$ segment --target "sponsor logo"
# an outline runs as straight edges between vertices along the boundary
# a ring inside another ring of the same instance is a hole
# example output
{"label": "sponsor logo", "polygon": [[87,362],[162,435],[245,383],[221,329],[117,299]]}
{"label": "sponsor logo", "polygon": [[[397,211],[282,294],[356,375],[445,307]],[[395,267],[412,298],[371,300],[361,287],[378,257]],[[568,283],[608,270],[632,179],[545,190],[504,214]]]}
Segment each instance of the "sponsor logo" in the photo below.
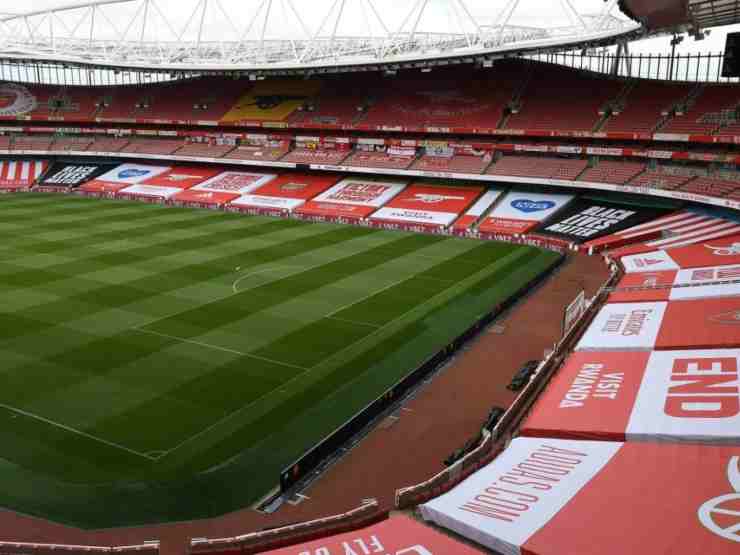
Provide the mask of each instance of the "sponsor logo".
{"label": "sponsor logo", "polygon": [[306,184],[290,182],[280,186],[280,191],[291,192],[301,191],[307,188]]}
{"label": "sponsor logo", "polygon": [[604,364],[590,363],[583,366],[574,380],[565,396],[560,403],[559,408],[582,408],[586,401],[591,398],[612,400],[616,399],[624,379],[624,372],[604,372],[605,368]]}
{"label": "sponsor logo", "polygon": [[695,270],[691,272],[690,277],[691,281],[702,282],[700,281],[729,280],[740,278],[740,266],[727,266],[729,267],[712,268]]}
{"label": "sponsor logo", "polygon": [[649,267],[657,264],[661,264],[663,262],[661,259],[649,258],[639,258],[634,260],[637,267]]}
{"label": "sponsor logo", "polygon": [[703,245],[707,248],[713,251],[713,254],[717,256],[733,256],[740,255],[740,243],[732,243],[734,244],[723,247],[719,246]]}
{"label": "sponsor logo", "polygon": [[[379,555],[434,555],[431,551],[425,547],[419,544],[395,551],[390,551],[382,545],[381,541],[375,534],[367,538],[358,538],[348,541],[341,542],[341,552],[346,555],[372,554]],[[321,547],[317,549],[309,551],[302,551],[297,555],[330,555],[335,552],[330,551],[328,547]]]}
{"label": "sponsor logo", "polygon": [[606,333],[617,334],[624,336],[637,336],[641,335],[645,323],[649,321],[649,317],[653,313],[653,309],[639,309],[626,313],[620,313],[610,314],[606,322],[603,327],[602,331]]}
{"label": "sponsor logo", "polygon": [[716,323],[734,325],[740,325],[740,310],[734,310],[719,314],[709,317],[709,320]]}
{"label": "sponsor logo", "polygon": [[575,237],[589,238],[601,233],[633,216],[636,212],[628,210],[616,209],[599,206],[592,206],[549,227],[546,230],[556,233],[568,235]]}
{"label": "sponsor logo", "polygon": [[13,116],[22,115],[32,111],[38,106],[37,100],[25,86],[14,84],[3,84],[0,88],[0,116]]}
{"label": "sponsor logo", "polygon": [[698,509],[697,515],[701,524],[710,531],[722,538],[732,542],[740,543],[740,457],[736,456],[730,458],[727,468],[727,478],[733,493],[721,495],[706,502]]}
{"label": "sponsor logo", "polygon": [[407,201],[412,202],[419,202],[427,204],[435,204],[447,201],[451,201],[456,200],[464,201],[466,197],[462,196],[451,196],[435,194],[423,194],[419,193],[415,194],[413,199],[407,199]]}
{"label": "sponsor logo", "polygon": [[512,207],[524,213],[534,213],[549,210],[555,207],[556,203],[552,201],[536,201],[525,199],[517,199],[511,202]]}
{"label": "sponsor logo", "polygon": [[150,172],[149,170],[137,169],[132,168],[128,169],[122,171],[118,173],[117,177],[120,179],[130,179],[140,177],[147,176]]}
{"label": "sponsor logo", "polygon": [[679,358],[674,361],[664,409],[665,414],[677,418],[700,418],[704,419],[731,418],[740,414],[740,380],[736,358],[709,358]]}

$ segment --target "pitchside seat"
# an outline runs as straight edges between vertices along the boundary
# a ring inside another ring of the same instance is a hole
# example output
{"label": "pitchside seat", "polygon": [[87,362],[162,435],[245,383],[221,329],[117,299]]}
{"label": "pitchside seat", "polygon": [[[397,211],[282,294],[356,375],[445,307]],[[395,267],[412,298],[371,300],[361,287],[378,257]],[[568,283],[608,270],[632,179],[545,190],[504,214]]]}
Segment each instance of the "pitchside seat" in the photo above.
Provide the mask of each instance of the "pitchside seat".
{"label": "pitchside seat", "polygon": [[644,171],[646,167],[644,163],[623,161],[606,160],[602,160],[594,167],[588,169],[580,176],[579,180],[588,182],[605,183],[620,185],[624,185]]}
{"label": "pitchside seat", "polygon": [[534,177],[551,179],[574,180],[586,169],[587,163],[586,159],[545,157],[521,155],[506,155],[488,169],[487,175],[522,177]]}

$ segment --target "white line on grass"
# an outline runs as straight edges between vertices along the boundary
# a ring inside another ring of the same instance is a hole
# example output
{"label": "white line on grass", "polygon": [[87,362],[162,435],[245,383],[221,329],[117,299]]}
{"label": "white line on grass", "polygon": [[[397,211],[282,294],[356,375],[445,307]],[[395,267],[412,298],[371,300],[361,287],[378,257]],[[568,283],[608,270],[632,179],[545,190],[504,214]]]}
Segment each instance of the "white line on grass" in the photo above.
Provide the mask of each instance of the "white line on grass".
{"label": "white line on grass", "polygon": [[87,433],[35,414],[7,405],[0,403],[0,407],[16,414],[24,416],[47,424],[66,431],[92,440],[127,452],[156,462],[157,458],[124,446]]}
{"label": "white line on grass", "polygon": [[279,361],[264,357],[216,345],[176,336],[139,328],[131,328],[134,330],[143,333],[157,336],[185,343],[196,345],[202,347],[238,355],[263,361],[282,366],[305,371],[307,368],[285,362]]}
{"label": "white line on grass", "polygon": [[[260,397],[249,403],[239,408],[192,436],[187,438],[177,445],[170,449],[164,452],[161,458],[167,456],[187,444],[199,438],[245,411],[277,392],[284,393],[291,384],[297,381],[339,353],[343,352],[349,348],[380,332],[385,328],[404,317],[411,312],[427,303],[449,289],[449,287],[426,300],[420,304],[415,306],[392,320],[381,326],[372,325],[376,328],[372,333],[357,341],[352,343],[340,351],[324,359],[320,362],[310,368],[304,368],[302,372],[286,382],[282,384],[277,388],[269,391]],[[323,318],[334,318],[333,314],[390,288],[414,276],[410,276],[392,283],[364,297],[337,309],[328,315]]]}

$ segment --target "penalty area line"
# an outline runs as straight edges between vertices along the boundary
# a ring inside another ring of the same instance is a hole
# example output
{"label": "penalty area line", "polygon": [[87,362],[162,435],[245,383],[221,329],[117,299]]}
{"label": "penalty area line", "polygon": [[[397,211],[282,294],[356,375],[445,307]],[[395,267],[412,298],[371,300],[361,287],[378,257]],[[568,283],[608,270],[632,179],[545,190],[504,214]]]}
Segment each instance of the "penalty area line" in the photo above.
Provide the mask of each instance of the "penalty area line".
{"label": "penalty area line", "polygon": [[276,360],[220,346],[198,341],[176,336],[139,328],[131,328],[135,331],[189,344],[233,354],[266,362],[303,371],[308,370],[307,368]]}
{"label": "penalty area line", "polygon": [[82,431],[21,409],[0,403],[0,407],[8,411],[49,425],[80,436],[106,445],[152,461],[158,460],[158,458],[135,450],[90,434],[86,432]]}

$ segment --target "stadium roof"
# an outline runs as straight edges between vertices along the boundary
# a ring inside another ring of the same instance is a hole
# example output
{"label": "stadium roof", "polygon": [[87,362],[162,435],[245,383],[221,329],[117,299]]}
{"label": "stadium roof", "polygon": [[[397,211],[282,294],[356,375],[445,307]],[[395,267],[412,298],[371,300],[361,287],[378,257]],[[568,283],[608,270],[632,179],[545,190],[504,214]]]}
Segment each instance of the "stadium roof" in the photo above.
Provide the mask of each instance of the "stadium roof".
{"label": "stadium roof", "polygon": [[620,6],[623,12],[650,29],[668,29],[688,26],[698,29],[702,29],[740,23],[740,0],[620,0]]}
{"label": "stadium roof", "polygon": [[[24,62],[44,62],[100,68],[184,72],[209,71],[299,71],[415,64],[428,65],[445,61],[468,61],[523,52],[554,50],[609,44],[643,31],[641,26],[619,14],[616,1],[585,0],[594,12],[577,11],[569,0],[543,7],[540,0],[449,0],[440,3],[427,0],[314,0],[309,4],[292,0],[178,0],[177,4],[163,0],[97,0],[63,4],[55,8],[0,17],[0,60]],[[560,10],[562,18],[546,17],[553,10]]]}

